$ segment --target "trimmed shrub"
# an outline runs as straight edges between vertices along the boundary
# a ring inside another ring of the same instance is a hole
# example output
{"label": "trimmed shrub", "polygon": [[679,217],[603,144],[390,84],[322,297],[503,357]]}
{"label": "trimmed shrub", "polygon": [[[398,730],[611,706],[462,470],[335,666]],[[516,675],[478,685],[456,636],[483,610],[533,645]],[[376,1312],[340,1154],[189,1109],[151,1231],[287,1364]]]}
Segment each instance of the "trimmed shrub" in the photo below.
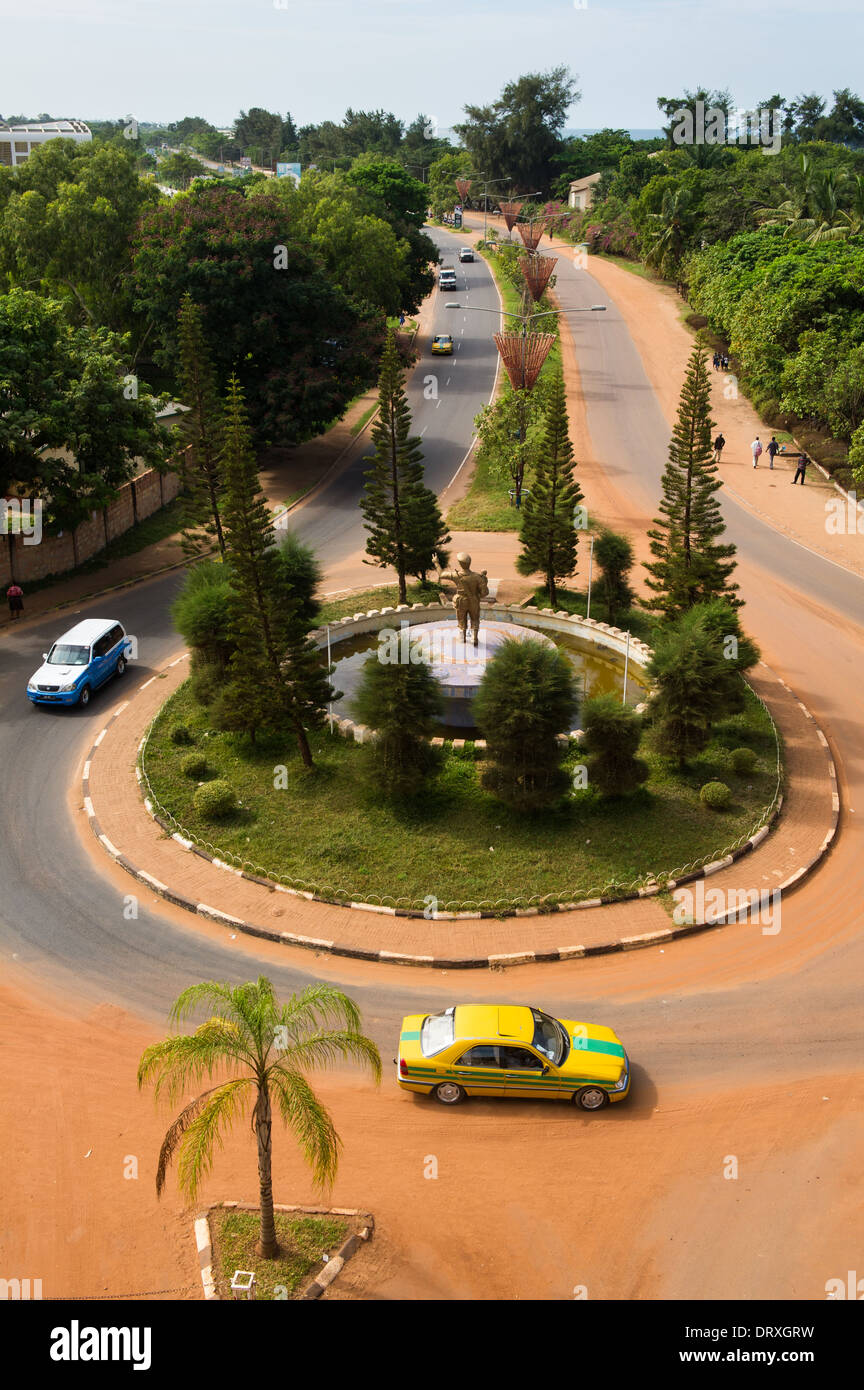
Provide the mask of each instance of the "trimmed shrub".
{"label": "trimmed shrub", "polygon": [[208,768],[206,757],[197,751],[188,754],[183,758],[180,765],[181,771],[185,776],[197,780],[203,779],[206,775]]}
{"label": "trimmed shrub", "polygon": [[726,809],[731,800],[731,790],[725,783],[718,781],[712,781],[703,785],[700,791],[700,801],[711,809],[718,810]]}
{"label": "trimmed shrub", "polygon": [[205,820],[222,819],[233,813],[237,808],[236,794],[230,784],[225,779],[216,779],[197,788],[193,797],[193,804],[196,812]]}
{"label": "trimmed shrub", "polygon": [[731,751],[730,759],[733,770],[738,775],[742,776],[750,774],[754,771],[757,761],[757,755],[753,749],[746,747],[738,747]]}
{"label": "trimmed shrub", "polygon": [[171,741],[175,744],[181,746],[191,745],[194,741],[192,734],[186,725],[182,724],[177,724],[172,727],[170,734]]}

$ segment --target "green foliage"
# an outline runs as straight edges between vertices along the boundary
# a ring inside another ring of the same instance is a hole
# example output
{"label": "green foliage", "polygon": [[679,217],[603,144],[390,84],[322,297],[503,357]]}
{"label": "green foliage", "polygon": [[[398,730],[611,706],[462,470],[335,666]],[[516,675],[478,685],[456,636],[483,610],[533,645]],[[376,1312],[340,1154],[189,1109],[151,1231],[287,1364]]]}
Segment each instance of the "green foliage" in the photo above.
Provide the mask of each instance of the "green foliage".
{"label": "green foliage", "polygon": [[196,751],[188,754],[181,761],[180,768],[183,775],[195,780],[201,780],[206,776],[208,769],[207,758],[201,753]]}
{"label": "green foliage", "polygon": [[556,579],[568,578],[576,571],[578,534],[575,523],[575,511],[583,495],[574,477],[574,457],[570,436],[563,374],[558,373],[553,382],[545,415],[543,440],[535,468],[531,490],[523,501],[520,540],[523,549],[515,564],[519,574],[528,575],[538,572],[544,576],[552,607],[557,601]]}
{"label": "green foliage", "polygon": [[34,288],[62,302],[71,321],[131,332],[136,343],[145,327],[132,313],[130,239],[142,214],[160,200],[158,188],[137,176],[135,151],[121,138],[118,144],[78,144],[70,140],[52,140],[36,146],[26,162],[13,170],[2,170],[0,181],[0,271],[7,273],[11,286]]}
{"label": "green foliage", "polygon": [[486,741],[490,764],[483,770],[482,785],[506,804],[521,811],[533,810],[556,803],[568,788],[569,779],[561,764],[567,750],[558,741],[558,735],[569,730],[576,702],[571,667],[563,651],[532,640],[505,642],[489,663],[474,701],[474,718]]}
{"label": "green foliage", "polygon": [[221,727],[246,731],[254,739],[258,729],[291,729],[305,767],[313,766],[307,730],[323,724],[325,706],[335,695],[309,634],[308,588],[296,594],[291,583],[291,571],[281,563],[271,520],[260,482],[241,390],[232,377],[224,414],[224,449],[222,465],[224,492],[223,518],[228,554],[230,637],[235,646],[228,664],[228,679],[214,706],[214,718]]}
{"label": "green foliage", "polygon": [[187,555],[194,556],[215,540],[224,559],[225,545],[221,519],[220,431],[220,403],[217,383],[211,359],[204,336],[200,310],[188,293],[183,296],[179,312],[179,383],[182,400],[189,408],[189,415],[184,419],[181,437],[186,446],[183,456],[181,477],[186,495],[186,512],[182,547]]}
{"label": "green foliage", "polygon": [[124,341],[104,328],[72,327],[64,318],[62,304],[17,287],[0,298],[0,496],[15,490],[44,499],[49,520],[61,526],[72,526],[112,500],[118,487],[135,474],[139,459],[159,468],[165,466],[169,432],[155,420],[155,401],[144,388],[130,394]]}
{"label": "green foliage", "polygon": [[170,731],[170,738],[173,743],[179,746],[187,746],[193,744],[194,740],[188,726],[184,724],[175,724]]}
{"label": "green foliage", "polygon": [[354,712],[361,722],[377,732],[377,738],[366,750],[367,774],[373,786],[392,799],[415,797],[424,789],[430,773],[440,765],[440,756],[428,741],[437,732],[437,722],[443,710],[443,700],[440,688],[428,665],[424,661],[384,663],[373,656],[364,663],[362,681],[354,701]]}
{"label": "green foliage", "polygon": [[198,787],[194,793],[193,802],[196,813],[204,820],[221,820],[235,813],[237,809],[237,797],[228,780],[217,778]]}
{"label": "green foliage", "polygon": [[166,184],[171,188],[183,190],[187,189],[193,180],[207,174],[207,169],[199,160],[185,152],[181,151],[169,155],[158,163],[157,176],[159,182]]}
{"label": "green foliage", "polygon": [[311,628],[317,621],[321,606],[316,596],[322,580],[322,568],[312,548],[303,543],[294,532],[287,530],[280,536],[278,557],[284,583],[292,593],[298,605],[298,617]]}
{"label": "green foliage", "polygon": [[491,179],[508,178],[516,189],[547,191],[557,170],[554,160],[562,147],[561,135],[569,110],[579,98],[575,80],[563,64],[542,73],[528,73],[505,85],[500,96],[494,103],[482,107],[465,105],[466,121],[453,126],[474,165]]}
{"label": "green foliage", "polygon": [[226,669],[235,646],[230,633],[231,584],[227,566],[214,561],[203,561],[188,569],[182,590],[172,605],[171,614],[174,624],[193,653],[193,668],[196,662],[213,665],[223,673]]}
{"label": "green foliage", "polygon": [[723,810],[728,806],[731,800],[731,790],[724,782],[714,780],[704,784],[700,791],[700,801],[705,805],[714,810]]}
{"label": "green foliage", "polygon": [[757,756],[754,750],[748,747],[739,747],[732,750],[730,757],[731,764],[734,772],[740,776],[750,775],[755,769],[757,762]]}
{"label": "green foliage", "polygon": [[648,765],[638,757],[642,728],[642,718],[612,694],[605,694],[585,701],[580,718],[584,734],[579,753],[585,755],[589,786],[596,787],[600,794],[607,797],[619,796],[631,792],[648,779]]}
{"label": "green foliage", "polygon": [[[744,708],[744,694],[741,673],[758,659],[758,648],[740,632],[733,610],[726,604],[717,602],[697,605],[666,624],[655,638],[653,656],[646,671],[656,687],[649,708],[655,731],[655,743],[659,752],[683,765],[706,747],[715,722]],[[738,650],[728,642],[728,636],[734,637]]]}
{"label": "green foliage", "polygon": [[634,561],[633,547],[628,537],[604,528],[596,537],[594,545],[594,558],[599,571],[594,588],[597,599],[605,616],[605,622],[616,626],[619,616],[631,608],[635,600],[635,594],[628,580]]}
{"label": "green foliage", "polygon": [[713,457],[712,432],[714,423],[710,415],[710,385],[703,350],[697,343],[691,355],[662,482],[661,512],[649,534],[654,561],[647,564],[648,584],[656,596],[650,606],[672,617],[699,603],[721,595],[736,606],[740,602],[733,596],[738,586],[732,582],[735,546],[717,543],[725,529],[716,495],[722,484]]}
{"label": "green foliage", "polygon": [[404,372],[399,358],[394,332],[389,332],[385,346],[379,381],[379,410],[371,433],[375,448],[371,468],[365,472],[366,483],[360,506],[367,531],[366,554],[372,558],[364,562],[396,569],[401,603],[406,602],[408,574],[424,581],[427,572],[436,565],[443,567],[447,562],[447,554],[443,547],[450,538],[440,514],[436,496],[424,485],[422,457],[419,438],[411,435],[411,417],[404,386]]}
{"label": "green foliage", "polygon": [[249,198],[241,191],[214,183],[199,183],[143,218],[135,237],[134,282],[138,306],[152,318],[158,345],[154,354],[160,365],[173,373],[181,361],[177,308],[187,291],[198,306],[217,381],[224,382],[234,371],[245,395],[257,438],[281,444],[296,443],[325,428],[367,384],[378,337],[377,325],[357,309],[330,279],[286,217],[284,197],[270,188]]}

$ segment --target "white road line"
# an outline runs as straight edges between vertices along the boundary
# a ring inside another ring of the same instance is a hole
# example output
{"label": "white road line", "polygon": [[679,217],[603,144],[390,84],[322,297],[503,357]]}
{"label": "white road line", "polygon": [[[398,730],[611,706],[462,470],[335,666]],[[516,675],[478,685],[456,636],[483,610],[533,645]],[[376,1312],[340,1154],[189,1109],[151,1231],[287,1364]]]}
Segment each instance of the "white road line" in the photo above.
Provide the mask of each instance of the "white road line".
{"label": "white road line", "polygon": [[420,432],[420,437],[422,438],[428,428],[428,424],[423,426],[423,428]]}
{"label": "white road line", "polygon": [[451,380],[451,376],[446,379],[445,385],[449,385]]}

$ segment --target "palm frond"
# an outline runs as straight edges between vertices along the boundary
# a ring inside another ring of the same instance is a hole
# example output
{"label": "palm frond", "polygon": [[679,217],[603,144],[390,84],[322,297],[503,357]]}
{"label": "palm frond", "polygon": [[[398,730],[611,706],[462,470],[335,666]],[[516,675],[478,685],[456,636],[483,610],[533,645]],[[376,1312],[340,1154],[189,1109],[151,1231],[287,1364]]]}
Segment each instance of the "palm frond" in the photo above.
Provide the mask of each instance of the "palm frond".
{"label": "palm frond", "polygon": [[292,1044],[282,1055],[286,1059],[274,1062],[268,1070],[268,1077],[281,1070],[292,1071],[305,1069],[318,1069],[347,1058],[369,1066],[377,1082],[381,1080],[382,1068],[381,1058],[377,1046],[362,1033],[345,1030],[317,1032]]}
{"label": "palm frond", "polygon": [[178,1035],[161,1041],[147,1048],[142,1056],[138,1070],[138,1088],[155,1079],[154,1094],[157,1101],[164,1093],[173,1101],[192,1084],[199,1084],[203,1078],[212,1076],[218,1068],[232,1062],[249,1062],[249,1056],[244,1049],[242,1036],[228,1020],[214,1018],[207,1021],[191,1034]]}
{"label": "palm frond", "polygon": [[335,1179],[341,1142],[329,1113],[318,1099],[306,1078],[299,1073],[286,1068],[273,1072],[269,1079],[271,1092],[283,1121],[290,1127],[312,1172],[315,1184],[320,1187],[331,1186]]}
{"label": "palm frond", "polygon": [[[212,1162],[212,1145],[220,1123],[233,1118],[238,1108],[237,1103],[243,1090],[252,1084],[250,1079],[245,1077],[226,1082],[199,1096],[183,1109],[167,1131],[160,1150],[156,1179],[156,1192],[160,1196],[164,1188],[168,1170],[177,1150],[181,1148],[180,1184],[194,1198],[200,1180],[209,1169]],[[193,1135],[191,1169],[183,1151],[188,1142],[188,1135]],[[209,1143],[210,1153],[205,1152],[205,1140]]]}

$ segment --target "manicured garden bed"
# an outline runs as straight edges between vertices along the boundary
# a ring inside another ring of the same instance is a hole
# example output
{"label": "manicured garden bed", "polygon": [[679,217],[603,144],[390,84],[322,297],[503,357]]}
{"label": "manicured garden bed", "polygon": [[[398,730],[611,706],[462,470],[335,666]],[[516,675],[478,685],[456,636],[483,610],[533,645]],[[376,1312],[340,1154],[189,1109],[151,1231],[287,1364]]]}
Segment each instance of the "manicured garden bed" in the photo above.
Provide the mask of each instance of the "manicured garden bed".
{"label": "manicured garden bed", "polygon": [[347,1220],[331,1216],[275,1212],[275,1224],[281,1252],[275,1260],[263,1260],[256,1250],[260,1229],[259,1212],[214,1208],[209,1216],[214,1258],[213,1273],[220,1300],[234,1299],[230,1284],[236,1270],[253,1271],[256,1277],[254,1298],[259,1301],[289,1299],[298,1295],[306,1284],[323,1267],[323,1254],[332,1254],[347,1233]]}
{"label": "manicured garden bed", "polygon": [[[716,854],[753,830],[776,789],[776,746],[769,717],[755,696],[749,695],[746,712],[718,723],[710,746],[682,774],[651,752],[644,738],[642,753],[650,767],[650,781],[632,797],[605,802],[589,789],[579,790],[559,809],[525,816],[509,810],[480,788],[481,765],[468,750],[447,750],[442,768],[419,806],[391,806],[366,789],[359,774],[365,750],[325,730],[312,736],[316,770],[304,773],[291,736],[259,737],[255,746],[244,736],[211,730],[207,714],[184,685],[171,697],[154,724],[143,757],[153,796],[186,831],[211,844],[220,856],[234,855],[252,870],[320,894],[423,908],[435,897],[438,910],[454,911],[482,902],[498,911],[548,894],[562,902],[619,891],[648,873],[665,874]],[[188,727],[195,751],[206,755],[206,779],[225,778],[239,797],[239,809],[224,820],[205,822],[192,806],[197,783],[180,769],[191,748],[172,743],[171,729],[178,724]],[[711,780],[725,781],[733,791],[729,808],[718,812],[699,802],[700,787]],[[731,768],[730,750],[744,746],[758,754],[754,772],[739,776]],[[575,744],[568,757],[571,768],[581,760]]]}

